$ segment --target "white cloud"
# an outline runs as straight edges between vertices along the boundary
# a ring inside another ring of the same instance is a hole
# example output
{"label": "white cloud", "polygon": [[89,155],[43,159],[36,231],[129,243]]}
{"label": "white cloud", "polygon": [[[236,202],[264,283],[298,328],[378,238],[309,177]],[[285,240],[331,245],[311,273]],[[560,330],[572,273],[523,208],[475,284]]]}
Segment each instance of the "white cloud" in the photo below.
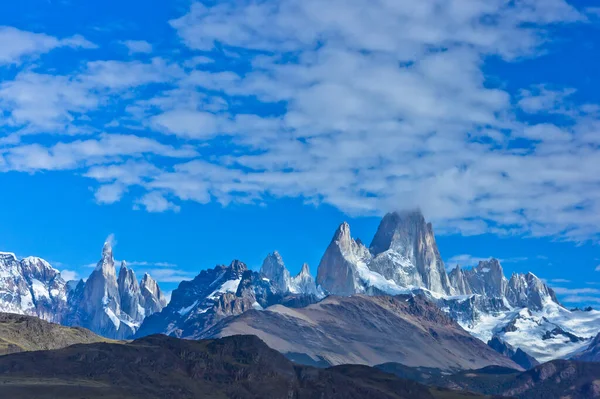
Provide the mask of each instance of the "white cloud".
{"label": "white cloud", "polygon": [[457,255],[452,257],[445,262],[447,267],[451,269],[458,265],[462,267],[467,267],[476,266],[480,262],[484,261],[488,261],[491,257],[477,257],[470,255],[466,254]]}
{"label": "white cloud", "polygon": [[75,169],[84,165],[92,165],[96,163],[117,160],[121,157],[139,157],[146,153],[165,157],[180,158],[188,158],[193,157],[198,153],[193,149],[189,147],[176,148],[145,137],[131,135],[103,134],[98,139],[80,140],[68,142],[60,142],[50,147],[45,147],[39,144],[32,144],[0,149],[0,153],[4,161],[0,168],[6,171],[10,170],[34,172],[44,170],[62,170]]}
{"label": "white cloud", "polygon": [[130,266],[146,266],[165,267],[172,268],[177,267],[177,265],[169,262],[158,262],[138,261],[129,261],[126,263]]}
{"label": "white cloud", "polygon": [[552,287],[554,291],[558,294],[565,295],[579,295],[583,294],[596,295],[600,295],[600,289],[588,288],[572,288],[556,287]]}
{"label": "white cloud", "polygon": [[28,32],[7,26],[0,26],[0,42],[2,45],[0,48],[0,65],[5,64],[19,64],[27,57],[35,57],[59,47],[86,48],[95,48],[95,45],[84,38],[78,35],[63,39],[61,39],[41,33]]}
{"label": "white cloud", "polygon": [[97,202],[101,204],[111,204],[119,201],[127,189],[122,185],[118,183],[113,184],[101,185],[96,191],[94,195]]}
{"label": "white cloud", "polygon": [[[597,166],[600,122],[596,104],[578,104],[572,90],[533,81],[521,90],[509,91],[499,68],[498,76],[488,76],[487,62],[491,56],[498,62],[523,62],[546,51],[545,44],[552,41],[550,26],[584,21],[587,17],[563,0],[531,0],[511,3],[503,0],[341,1],[299,0],[264,2],[250,0],[239,3],[193,4],[187,14],[170,22],[185,45],[204,54],[175,63],[158,57],[147,62],[103,60],[85,63],[70,75],[54,76],[28,71],[0,86],[0,103],[5,113],[4,124],[17,132],[89,134],[91,139],[51,144],[31,143],[3,148],[0,169],[6,171],[73,170],[104,185],[95,192],[98,202],[115,202],[131,185],[144,190],[135,205],[152,212],[179,211],[178,201],[263,203],[266,198],[299,197],[307,203],[329,204],[353,215],[376,215],[392,209],[421,207],[440,232],[551,235],[579,241],[599,235],[600,177],[590,173]],[[138,129],[139,135],[122,133],[118,145],[110,146],[111,135],[100,135],[86,121],[102,110],[119,129]],[[536,115],[536,124],[519,120],[524,111]],[[565,122],[558,125],[554,118],[558,113]],[[225,62],[210,63],[215,55]],[[155,138],[163,133],[166,145]]]}
{"label": "white cloud", "polygon": [[600,303],[600,297],[587,296],[583,295],[573,295],[562,298],[561,297],[561,301],[565,303]]}
{"label": "white cloud", "polygon": [[190,272],[186,272],[182,270],[177,269],[165,268],[160,268],[156,269],[150,269],[145,271],[153,277],[157,282],[162,283],[168,282],[171,283],[179,283],[184,280],[190,280],[194,278],[195,274]]}
{"label": "white cloud", "polygon": [[75,271],[66,269],[60,271],[62,278],[66,281],[75,280],[79,280],[79,274]]}
{"label": "white cloud", "polygon": [[571,281],[572,280],[562,279],[558,278],[560,279],[551,279],[550,282],[553,283],[570,283]]}
{"label": "white cloud", "polygon": [[[467,254],[459,254],[461,255],[456,255],[450,258],[445,262],[447,267],[451,269],[458,265],[462,267],[469,267],[476,266],[480,262],[487,261],[491,259],[491,257],[479,257]],[[529,259],[525,257],[514,257],[512,258],[498,259],[500,263],[516,263],[526,261]]]}
{"label": "white cloud", "polygon": [[600,271],[600,265],[598,265],[597,267],[596,265],[595,271]]}
{"label": "white cloud", "polygon": [[138,200],[138,204],[144,207],[145,210],[152,213],[156,213],[168,211],[178,212],[180,211],[180,207],[167,200],[162,194],[156,191],[153,191],[146,194]]}
{"label": "white cloud", "polygon": [[129,54],[132,55],[138,53],[151,53],[153,49],[153,45],[148,42],[143,40],[128,40],[120,42],[129,49]]}
{"label": "white cloud", "polygon": [[113,246],[113,248],[117,245],[117,241],[115,236],[114,233],[110,233],[105,240],[105,243],[109,243],[112,248]]}

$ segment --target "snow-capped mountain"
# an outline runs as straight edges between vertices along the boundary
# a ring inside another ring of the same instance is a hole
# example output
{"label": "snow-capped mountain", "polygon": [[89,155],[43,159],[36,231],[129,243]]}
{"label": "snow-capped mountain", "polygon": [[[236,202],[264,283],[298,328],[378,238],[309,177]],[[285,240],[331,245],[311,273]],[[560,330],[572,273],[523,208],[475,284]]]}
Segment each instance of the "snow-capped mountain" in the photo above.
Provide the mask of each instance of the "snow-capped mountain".
{"label": "snow-capped mountain", "polygon": [[171,301],[162,311],[149,317],[144,321],[137,334],[141,336],[157,333],[161,333],[178,337],[193,338],[202,331],[226,317],[240,314],[251,309],[262,309],[276,303],[280,303],[285,295],[268,278],[257,272],[249,270],[245,264],[236,260],[228,266],[220,265],[212,269],[203,270],[192,281],[183,281],[172,293]]}
{"label": "snow-capped mountain", "polygon": [[102,256],[96,267],[82,287],[71,292],[70,300],[72,307],[71,312],[67,317],[67,324],[85,327],[99,334],[109,338],[122,339],[132,336],[138,329],[145,317],[161,310],[166,304],[166,300],[154,280],[145,274],[140,287],[134,271],[128,268],[125,262],[122,262],[117,279],[116,269],[111,245],[107,242],[103,247]]}
{"label": "snow-capped mountain", "polygon": [[521,349],[541,361],[545,361],[560,357],[567,357],[584,349],[600,329],[600,312],[573,312],[566,309],[559,303],[554,292],[540,279],[531,273],[513,275],[508,280],[498,260],[490,259],[471,269],[454,268],[448,275],[437,247],[431,224],[427,223],[419,211],[387,214],[382,220],[368,250],[359,240],[352,239],[349,224],[343,223],[337,230],[319,265],[317,277],[317,282],[327,293],[344,296],[363,293],[372,295],[381,294],[393,295],[406,293],[421,294],[434,301],[471,333],[485,342],[495,338],[513,347],[515,351]]}
{"label": "snow-capped mountain", "polygon": [[288,292],[292,294],[305,295],[312,295],[321,298],[325,296],[321,288],[317,286],[314,278],[310,272],[309,265],[306,263],[304,263],[300,272],[296,276],[292,277],[288,291]]}
{"label": "snow-capped mountain", "polygon": [[322,290],[319,286],[318,288],[307,263],[303,264],[301,271],[296,276],[292,277],[286,267],[280,254],[276,251],[267,255],[259,272],[270,281],[279,292],[284,294],[313,295],[319,297],[325,297]]}
{"label": "snow-capped mountain", "polygon": [[103,248],[101,259],[87,280],[65,282],[58,271],[42,258],[30,257],[19,260],[13,253],[0,253],[0,311],[35,316],[45,320],[71,326],[82,326],[107,337],[121,339],[133,335],[145,317],[161,310],[167,303],[157,284],[150,276],[146,274],[139,285],[133,271],[123,262],[117,277],[111,245],[106,243]]}
{"label": "snow-capped mountain", "polygon": [[414,286],[426,288],[433,292],[443,294],[454,294],[453,288],[452,288],[436,243],[431,224],[426,222],[421,212],[414,211],[400,213],[396,212],[385,215],[371,243],[370,250],[374,257],[369,268],[401,286]]}
{"label": "snow-capped mountain", "polygon": [[29,257],[19,260],[13,253],[0,253],[0,311],[5,312],[36,316],[51,322],[60,322],[67,307],[67,287],[58,270],[52,268],[50,264],[44,260],[36,257]]}
{"label": "snow-capped mountain", "polygon": [[337,230],[318,267],[317,282],[328,293],[338,295],[350,295],[358,293],[366,293],[375,294],[379,293],[396,294],[406,293],[413,289],[425,289],[440,295],[449,295],[455,293],[445,269],[436,244],[431,225],[426,223],[421,212],[388,213],[381,222],[369,250],[360,241],[352,238],[349,225],[344,222]]}

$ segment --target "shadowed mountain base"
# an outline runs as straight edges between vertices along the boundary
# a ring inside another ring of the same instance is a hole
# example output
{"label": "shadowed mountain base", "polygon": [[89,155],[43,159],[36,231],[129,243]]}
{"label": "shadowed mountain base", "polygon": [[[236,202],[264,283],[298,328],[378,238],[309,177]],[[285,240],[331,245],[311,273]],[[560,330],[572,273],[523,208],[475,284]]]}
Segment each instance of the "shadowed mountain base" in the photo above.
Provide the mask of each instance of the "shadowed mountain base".
{"label": "shadowed mountain base", "polygon": [[128,344],[112,344],[106,343],[72,346],[61,350],[21,353],[0,357],[0,396],[14,399],[27,398],[121,398],[179,398],[249,398],[316,399],[341,398],[419,399],[484,398],[481,396],[429,388],[416,382],[401,379],[395,376],[367,366],[345,366],[323,369],[296,365],[254,336],[236,336],[217,340],[189,341],[161,336],[151,336]]}

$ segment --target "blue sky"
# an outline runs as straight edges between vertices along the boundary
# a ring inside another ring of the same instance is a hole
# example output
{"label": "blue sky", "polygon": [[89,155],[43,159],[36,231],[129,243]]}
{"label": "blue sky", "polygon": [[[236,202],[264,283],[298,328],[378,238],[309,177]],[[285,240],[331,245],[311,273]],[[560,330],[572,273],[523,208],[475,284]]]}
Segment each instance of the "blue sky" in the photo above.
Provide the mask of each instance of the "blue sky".
{"label": "blue sky", "polygon": [[114,234],[116,258],[131,261],[138,272],[150,270],[168,290],[201,269],[238,258],[256,268],[269,251],[279,250],[293,273],[308,261],[314,271],[338,223],[349,220],[354,234],[369,243],[383,212],[420,206],[435,228],[444,260],[465,265],[490,256],[501,258],[507,273],[530,270],[549,281],[567,304],[599,303],[600,227],[600,82],[598,78],[600,11],[591,1],[539,0],[425,0],[421,1],[361,0],[211,1],[118,1],[91,2],[26,0],[0,4],[0,183],[5,190],[0,203],[0,249],[45,257],[61,269],[86,277],[107,236]]}

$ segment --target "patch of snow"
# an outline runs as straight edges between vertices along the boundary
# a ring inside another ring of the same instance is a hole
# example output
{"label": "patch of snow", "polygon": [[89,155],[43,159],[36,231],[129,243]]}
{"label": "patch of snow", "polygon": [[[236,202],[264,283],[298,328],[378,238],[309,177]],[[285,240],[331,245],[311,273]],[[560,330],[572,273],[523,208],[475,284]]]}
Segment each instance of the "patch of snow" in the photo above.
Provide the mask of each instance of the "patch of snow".
{"label": "patch of snow", "polygon": [[213,300],[217,299],[220,295],[218,294],[228,293],[226,292],[232,293],[236,293],[238,288],[241,281],[241,276],[240,278],[233,280],[229,280],[225,282],[216,290],[211,293],[207,298]]}
{"label": "patch of snow", "polygon": [[46,298],[48,299],[50,298],[50,294],[48,291],[47,287],[40,281],[36,279],[32,279],[32,283],[31,285],[33,293],[35,299],[38,300],[42,298]]}
{"label": "patch of snow", "polygon": [[[462,327],[476,337],[486,342],[496,334],[503,340],[516,348],[520,348],[541,362],[545,362],[560,358],[569,358],[589,345],[594,336],[600,331],[600,311],[580,312],[572,312],[553,302],[547,302],[541,311],[532,311],[528,309],[519,309],[493,314],[480,314],[478,320],[472,325],[460,323]],[[542,338],[546,332],[554,330],[557,326],[565,331],[585,339],[584,341],[572,342],[567,336],[559,335],[543,340]],[[510,323],[514,324],[515,331],[501,331]]]}
{"label": "patch of snow", "polygon": [[177,313],[178,313],[183,316],[188,314],[198,303],[200,301],[196,300],[195,302],[190,305],[191,306],[181,308]]}
{"label": "patch of snow", "polygon": [[115,327],[116,330],[118,330],[120,326],[121,322],[121,321],[109,307],[105,307],[104,310],[105,313],[109,318]]}

